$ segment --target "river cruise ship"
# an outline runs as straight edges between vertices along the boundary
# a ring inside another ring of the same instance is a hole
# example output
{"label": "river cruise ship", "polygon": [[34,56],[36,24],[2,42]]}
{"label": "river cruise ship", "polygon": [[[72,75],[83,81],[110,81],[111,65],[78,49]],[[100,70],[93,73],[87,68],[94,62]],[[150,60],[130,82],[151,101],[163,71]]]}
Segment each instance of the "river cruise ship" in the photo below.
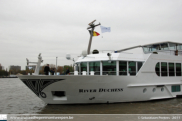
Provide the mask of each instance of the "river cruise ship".
{"label": "river cruise ship", "polygon": [[[18,78],[28,87],[40,98],[44,101],[49,104],[74,104],[97,103],[111,103],[124,102],[147,101],[159,99],[175,98],[182,97],[182,93],[181,89],[182,83],[182,43],[172,42],[168,41],[136,46],[119,50],[113,51],[107,51],[109,52],[94,50],[91,54],[90,51],[94,28],[102,24],[94,25],[95,20],[88,24],[89,25],[88,29],[90,34],[90,38],[87,51],[83,51],[82,54],[74,63],[75,68],[74,75],[39,75],[39,68],[41,63],[43,61],[40,53],[38,57],[38,62],[30,62],[27,58],[27,64],[32,63],[36,64],[35,74],[31,75],[19,75]],[[139,48],[143,49],[143,54],[129,53],[125,52],[128,50]],[[67,59],[71,59],[69,54],[65,56]],[[106,27],[104,31],[108,31]]]}
{"label": "river cruise ship", "polygon": [[[18,76],[24,84],[30,88],[36,95],[44,101],[49,104],[73,104],[96,103],[108,103],[125,102],[146,101],[159,99],[174,98],[182,97],[181,84],[182,86],[182,43],[166,41],[167,42],[161,42],[144,45],[137,46],[115,51],[106,52],[94,50],[92,54],[87,54],[83,53],[78,59],[75,63],[75,70],[74,75],[39,75],[36,71],[34,75],[20,75]],[[125,52],[135,48],[140,48],[144,50],[142,54],[129,53]],[[38,67],[42,61],[41,55],[39,55],[37,65]]]}

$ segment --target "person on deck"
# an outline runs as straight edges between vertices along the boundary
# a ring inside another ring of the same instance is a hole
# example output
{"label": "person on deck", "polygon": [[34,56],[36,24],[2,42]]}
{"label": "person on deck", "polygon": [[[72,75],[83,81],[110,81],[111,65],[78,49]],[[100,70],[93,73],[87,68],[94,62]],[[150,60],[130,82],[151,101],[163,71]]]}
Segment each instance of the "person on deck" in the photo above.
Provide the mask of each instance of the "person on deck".
{"label": "person on deck", "polygon": [[50,70],[49,65],[48,63],[46,67],[45,65],[44,71],[45,75],[48,75]]}
{"label": "person on deck", "polygon": [[66,75],[70,73],[69,69],[67,68],[65,75],[66,73]]}
{"label": "person on deck", "polygon": [[51,72],[52,75],[54,75],[55,71],[54,70],[56,69],[52,68],[50,72]]}

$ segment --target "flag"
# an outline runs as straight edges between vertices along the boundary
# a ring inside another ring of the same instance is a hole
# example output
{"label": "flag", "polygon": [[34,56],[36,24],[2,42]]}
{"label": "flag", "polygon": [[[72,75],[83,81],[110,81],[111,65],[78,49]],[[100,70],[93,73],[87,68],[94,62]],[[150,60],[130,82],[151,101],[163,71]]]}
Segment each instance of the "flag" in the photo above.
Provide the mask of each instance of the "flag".
{"label": "flag", "polygon": [[93,31],[93,36],[98,36],[101,35],[97,32]]}
{"label": "flag", "polygon": [[[93,36],[98,36],[101,35],[97,32],[93,31]],[[90,35],[91,34],[91,30],[89,30]]]}
{"label": "flag", "polygon": [[106,27],[100,26],[102,33],[107,32],[111,32],[111,28],[110,27]]}

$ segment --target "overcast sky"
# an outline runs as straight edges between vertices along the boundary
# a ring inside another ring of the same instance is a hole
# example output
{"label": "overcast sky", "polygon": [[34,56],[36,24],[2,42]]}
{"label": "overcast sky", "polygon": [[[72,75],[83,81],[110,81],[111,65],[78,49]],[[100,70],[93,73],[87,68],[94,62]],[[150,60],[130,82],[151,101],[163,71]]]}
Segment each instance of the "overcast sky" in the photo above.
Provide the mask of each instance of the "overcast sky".
{"label": "overcast sky", "polygon": [[111,33],[101,33],[100,27],[96,27],[95,30],[102,35],[93,38],[91,50],[95,49],[102,50],[117,50],[133,46],[163,41],[169,41],[182,42],[182,0],[0,0],[0,61],[1,65],[7,68],[11,65],[20,65],[22,69],[25,69],[27,57],[30,61],[37,61],[38,54],[41,53],[44,61],[43,65],[47,63],[52,64],[56,64],[56,55],[58,58],[58,65],[68,65],[72,64],[72,61],[67,61],[65,57],[66,53],[70,53],[74,58],[81,54],[82,50],[87,50],[89,39],[89,32],[87,31],[88,23],[96,19],[96,25],[100,22],[102,26],[111,27]]}

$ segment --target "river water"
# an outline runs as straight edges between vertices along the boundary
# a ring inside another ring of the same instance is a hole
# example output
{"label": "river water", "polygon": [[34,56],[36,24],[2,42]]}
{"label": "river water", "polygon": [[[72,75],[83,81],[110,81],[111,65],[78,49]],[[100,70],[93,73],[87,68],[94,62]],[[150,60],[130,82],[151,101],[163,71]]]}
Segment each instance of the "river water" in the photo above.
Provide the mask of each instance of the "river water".
{"label": "river water", "polygon": [[124,103],[106,104],[92,104],[62,105],[48,105],[46,104],[41,100],[27,87],[17,78],[0,78],[0,114],[182,114],[182,98],[178,98],[162,100],[151,101],[141,102]]}

